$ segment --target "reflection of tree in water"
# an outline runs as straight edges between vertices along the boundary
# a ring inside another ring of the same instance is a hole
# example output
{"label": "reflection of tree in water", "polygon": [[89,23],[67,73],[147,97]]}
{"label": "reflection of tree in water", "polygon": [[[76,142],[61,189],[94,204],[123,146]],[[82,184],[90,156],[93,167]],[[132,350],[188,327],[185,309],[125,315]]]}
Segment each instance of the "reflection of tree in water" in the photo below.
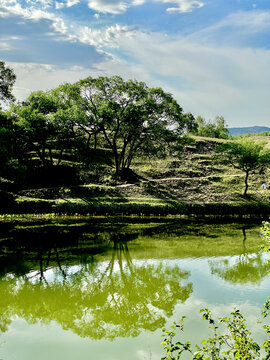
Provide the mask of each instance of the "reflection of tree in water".
{"label": "reflection of tree in water", "polygon": [[246,242],[247,238],[246,231],[245,227],[242,228],[243,238],[243,253],[236,257],[230,259],[214,260],[210,260],[209,262],[211,270],[211,273],[218,276],[224,280],[230,283],[237,284],[247,284],[245,283],[259,284],[264,278],[268,276],[270,268],[269,262],[265,260],[261,252],[254,254],[246,254]]}
{"label": "reflection of tree in water", "polygon": [[251,255],[243,254],[238,257],[235,262],[235,256],[232,262],[229,259],[225,259],[217,261],[210,261],[211,273],[218,276],[226,281],[230,283],[237,284],[247,284],[245,283],[259,284],[264,278],[268,276],[268,272],[270,268],[269,264],[263,260],[262,254],[255,254]]}
{"label": "reflection of tree in water", "polygon": [[144,329],[152,331],[163,326],[167,316],[171,316],[177,302],[184,302],[190,295],[192,291],[192,283],[181,285],[180,281],[188,278],[189,273],[180,270],[177,266],[171,267],[163,263],[149,263],[145,262],[133,263],[129,253],[127,243],[120,241],[115,241],[114,246],[110,260],[99,263],[95,261],[77,266],[68,268],[61,264],[61,260],[58,252],[58,268],[50,268],[50,260],[53,252],[58,249],[48,249],[46,256],[42,253],[38,253],[40,270],[17,278],[8,276],[3,278],[0,287],[1,296],[0,301],[0,326],[2,331],[6,330],[11,318],[15,315],[25,319],[30,325],[39,321],[46,324],[53,320],[57,322],[65,329],[70,329],[80,336],[98,339],[104,338],[113,339],[118,336],[137,336]]}

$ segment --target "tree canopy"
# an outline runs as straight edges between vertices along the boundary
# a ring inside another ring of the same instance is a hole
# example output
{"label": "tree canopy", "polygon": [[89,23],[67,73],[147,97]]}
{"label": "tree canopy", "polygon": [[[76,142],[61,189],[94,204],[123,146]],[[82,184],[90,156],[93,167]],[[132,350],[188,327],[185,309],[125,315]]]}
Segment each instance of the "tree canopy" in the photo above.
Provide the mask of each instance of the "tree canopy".
{"label": "tree canopy", "polygon": [[195,121],[191,114],[184,114],[181,107],[173,98],[171,94],[165,92],[160,88],[149,88],[145,83],[131,80],[125,81],[118,75],[111,78],[105,77],[93,78],[89,77],[73,85],[61,87],[62,99],[66,99],[65,104],[69,103],[77,114],[76,127],[86,132],[89,136],[94,135],[95,137],[99,134],[113,153],[116,173],[124,169],[128,169],[135,155],[142,154],[146,155],[164,153],[169,144],[180,145],[180,136],[193,128]]}

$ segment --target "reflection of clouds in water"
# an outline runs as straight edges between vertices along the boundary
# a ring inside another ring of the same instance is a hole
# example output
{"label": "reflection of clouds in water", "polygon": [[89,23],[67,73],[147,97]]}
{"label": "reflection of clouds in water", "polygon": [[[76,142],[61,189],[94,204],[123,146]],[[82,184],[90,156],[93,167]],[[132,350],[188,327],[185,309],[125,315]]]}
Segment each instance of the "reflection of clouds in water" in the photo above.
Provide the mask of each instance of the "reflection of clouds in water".
{"label": "reflection of clouds in water", "polygon": [[187,318],[193,318],[191,319],[201,318],[200,309],[204,308],[208,308],[212,313],[215,318],[218,318],[224,316],[228,316],[236,308],[240,310],[245,316],[251,320],[257,319],[260,315],[263,304],[257,305],[252,304],[247,300],[244,302],[234,302],[223,304],[218,304],[214,302],[204,300],[199,298],[195,298],[192,294],[191,296],[185,303],[177,305],[174,314],[174,316],[184,311],[186,315],[187,313]]}

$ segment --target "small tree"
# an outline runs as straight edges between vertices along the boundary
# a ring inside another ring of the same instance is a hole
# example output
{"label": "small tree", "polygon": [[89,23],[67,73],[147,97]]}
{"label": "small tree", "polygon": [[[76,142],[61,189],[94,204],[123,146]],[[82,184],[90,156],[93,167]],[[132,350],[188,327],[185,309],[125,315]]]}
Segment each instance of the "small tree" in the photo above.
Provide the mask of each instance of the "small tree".
{"label": "small tree", "polygon": [[246,196],[248,189],[249,185],[248,183],[249,175],[258,172],[260,173],[264,171],[265,167],[270,164],[270,151],[266,147],[266,142],[260,141],[255,141],[250,138],[243,138],[236,141],[232,141],[222,145],[217,148],[218,152],[222,153],[226,160],[235,168],[239,169],[245,173],[245,185],[244,196]]}

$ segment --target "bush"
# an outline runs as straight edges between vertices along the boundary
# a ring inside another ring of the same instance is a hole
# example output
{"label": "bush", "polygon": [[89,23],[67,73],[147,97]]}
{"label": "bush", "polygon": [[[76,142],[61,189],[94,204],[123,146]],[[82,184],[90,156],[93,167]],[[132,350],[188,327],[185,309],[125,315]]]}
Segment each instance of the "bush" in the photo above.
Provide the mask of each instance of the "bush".
{"label": "bush", "polygon": [[[163,340],[162,344],[166,352],[166,356],[162,357],[162,360],[176,360],[181,359],[184,354],[188,353],[191,357],[190,359],[211,360],[220,360],[239,359],[243,360],[262,359],[266,360],[270,358],[270,325],[264,325],[262,326],[266,333],[266,337],[262,344],[259,344],[253,340],[251,331],[247,329],[243,315],[236,309],[231,313],[231,317],[227,317],[221,318],[217,321],[212,318],[211,312],[207,309],[201,309],[203,319],[208,321],[209,327],[212,331],[212,336],[202,341],[200,345],[195,345],[196,351],[190,342],[175,341],[176,329],[184,332],[184,315],[178,323],[174,323],[170,330],[163,329]],[[263,309],[262,314],[264,318],[269,315],[270,305],[270,296],[265,303]],[[224,324],[226,329],[224,333],[219,331],[219,324]],[[261,349],[266,353],[266,357],[261,357]]]}

